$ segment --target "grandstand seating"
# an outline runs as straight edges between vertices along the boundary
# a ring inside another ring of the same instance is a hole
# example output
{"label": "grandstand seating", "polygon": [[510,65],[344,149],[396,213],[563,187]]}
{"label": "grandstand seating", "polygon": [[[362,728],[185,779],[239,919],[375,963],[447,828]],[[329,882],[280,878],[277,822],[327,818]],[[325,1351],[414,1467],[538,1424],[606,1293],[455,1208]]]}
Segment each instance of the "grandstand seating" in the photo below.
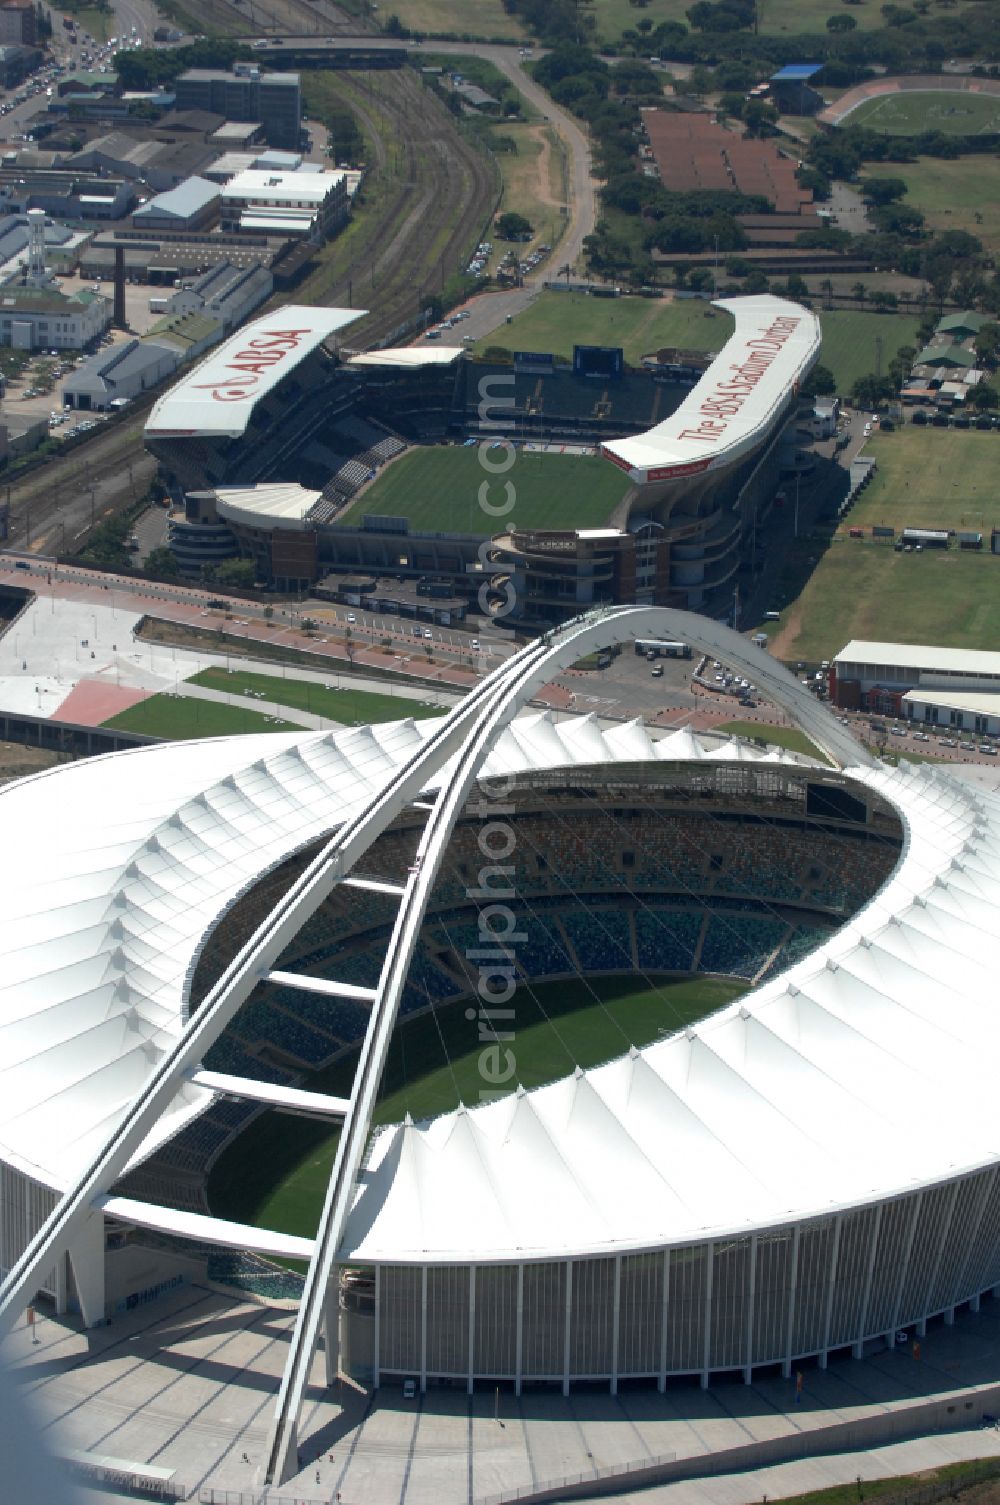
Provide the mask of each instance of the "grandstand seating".
{"label": "grandstand seating", "polygon": [[579,968],[585,972],[609,972],[632,971],[634,966],[630,917],[626,911],[607,907],[582,907],[575,909],[567,909],[562,916],[562,927],[572,946]]}
{"label": "grandstand seating", "polygon": [[765,915],[754,915],[726,910],[711,911],[701,948],[700,970],[753,979],[763,970],[788,935],[789,927],[785,920]]}
{"label": "grandstand seating", "polygon": [[[780,802],[756,801],[753,808],[695,807],[688,797],[676,808],[582,803],[580,794],[552,794],[517,815],[518,841],[510,859],[517,936],[511,955],[519,977],[527,980],[605,972],[725,974],[756,982],[802,958],[882,883],[898,855],[898,842],[867,829],[805,819]],[[277,986],[264,986],[247,1003],[205,1059],[209,1068],[268,1081],[290,1082],[357,1045],[371,1015],[365,1005]],[[478,964],[468,957],[484,944],[478,915],[483,859],[478,821],[467,820],[455,828],[400,1003],[403,1016],[467,997],[478,981]],[[375,987],[397,906],[393,897],[337,886],[285,952],[280,967]],[[200,1170],[260,1108],[222,1099],[141,1170],[153,1180],[178,1176],[177,1205],[195,1205]],[[269,875],[246,904],[231,911],[208,943],[192,995],[198,1000],[228,949],[252,930],[255,919],[289,880],[293,866]],[[416,825],[387,831],[366,858],[365,872],[398,882],[414,858]],[[284,1071],[267,1059],[270,1049],[298,1068]]]}

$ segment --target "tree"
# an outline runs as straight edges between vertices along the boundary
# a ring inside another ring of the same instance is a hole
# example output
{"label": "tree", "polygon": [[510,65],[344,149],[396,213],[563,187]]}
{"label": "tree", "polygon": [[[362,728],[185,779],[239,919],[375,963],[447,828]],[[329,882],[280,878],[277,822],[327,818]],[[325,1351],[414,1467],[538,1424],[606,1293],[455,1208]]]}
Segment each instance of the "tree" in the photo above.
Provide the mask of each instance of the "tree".
{"label": "tree", "polygon": [[833,305],[833,294],[834,290],[832,280],[828,276],[821,284],[821,290],[826,301],[825,305],[827,309],[831,309]]}
{"label": "tree", "polygon": [[982,383],[972,388],[967,400],[970,405],[980,411],[993,408],[998,405],[998,395],[994,388]]}
{"label": "tree", "polygon": [[836,380],[831,370],[822,364],[816,364],[802,385],[802,393],[806,396],[815,396],[832,395],[836,393]]}
{"label": "tree", "polygon": [[235,558],[224,560],[216,566],[214,577],[217,583],[243,587],[252,587],[256,579],[256,566],[253,559]]}
{"label": "tree", "polygon": [[865,284],[859,281],[852,286],[852,291],[859,304],[863,304],[867,291]]}
{"label": "tree", "polygon": [[865,180],[862,186],[862,195],[866,202],[873,205],[884,205],[895,202],[903,197],[907,191],[907,185],[904,179],[885,177],[887,178],[873,177]]}
{"label": "tree", "polygon": [[998,349],[1000,349],[1000,323],[990,321],[983,325],[976,335],[974,342],[977,358],[992,365],[996,364]]}
{"label": "tree", "polygon": [[533,228],[530,221],[522,215],[517,213],[508,211],[500,215],[496,225],[496,232],[499,239],[510,241],[524,241],[530,239],[533,232]]}
{"label": "tree", "polygon": [[872,300],[878,312],[886,312],[898,308],[898,296],[890,291],[882,290],[878,290],[872,294]]}
{"label": "tree", "polygon": [[826,30],[832,34],[845,33],[855,30],[857,25],[855,18],[846,14],[840,13],[829,16],[825,22]]}
{"label": "tree", "polygon": [[872,373],[859,378],[852,384],[851,393],[852,399],[858,408],[874,410],[894,395],[894,384],[889,376],[877,377]]}
{"label": "tree", "polygon": [[170,548],[166,546],[160,546],[150,551],[146,558],[143,568],[145,573],[154,576],[176,576],[179,572],[176,558]]}

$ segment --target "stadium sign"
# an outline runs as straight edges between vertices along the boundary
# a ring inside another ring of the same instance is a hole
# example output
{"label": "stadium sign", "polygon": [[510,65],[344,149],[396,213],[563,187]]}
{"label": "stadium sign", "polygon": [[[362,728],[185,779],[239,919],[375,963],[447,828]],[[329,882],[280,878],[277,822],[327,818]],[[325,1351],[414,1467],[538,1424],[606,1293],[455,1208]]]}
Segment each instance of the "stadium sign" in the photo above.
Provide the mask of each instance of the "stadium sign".
{"label": "stadium sign", "polygon": [[156,402],[147,421],[146,434],[149,439],[193,437],[239,437],[245,432],[254,407],[326,339],[361,316],[364,310],[357,310],[287,305],[262,316],[222,343]]}
{"label": "stadium sign", "polygon": [[312,331],[306,328],[271,330],[249,341],[244,349],[235,352],[227,362],[221,377],[208,383],[195,384],[195,390],[209,391],[213,400],[227,402],[239,400],[250,394],[258,385],[264,375],[270,374],[273,367],[299,349],[301,341],[309,336]]}
{"label": "stadium sign", "polygon": [[698,461],[678,465],[662,466],[649,469],[646,473],[646,481],[655,481],[668,478],[679,478],[698,474],[708,469],[712,463],[708,458]]}
{"label": "stadium sign", "polygon": [[680,439],[716,443],[724,437],[732,419],[738,416],[744,405],[802,321],[798,317],[778,316],[772,323],[746,342],[745,352],[728,368],[736,375],[727,375],[705,393],[694,412],[703,415],[697,427],[684,428],[676,435]]}

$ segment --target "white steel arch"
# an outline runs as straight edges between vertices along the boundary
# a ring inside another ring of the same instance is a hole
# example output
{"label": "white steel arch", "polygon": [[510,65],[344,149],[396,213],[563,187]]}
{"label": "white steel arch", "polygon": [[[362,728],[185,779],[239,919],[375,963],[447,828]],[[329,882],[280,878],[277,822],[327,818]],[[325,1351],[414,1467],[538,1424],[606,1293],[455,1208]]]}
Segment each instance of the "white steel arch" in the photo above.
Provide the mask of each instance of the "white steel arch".
{"label": "white steel arch", "polygon": [[[229,966],[174,1046],[166,1053],[97,1156],[79,1176],[0,1287],[0,1331],[9,1328],[37,1288],[41,1276],[99,1214],[102,1202],[152,1125],[260,980],[267,977],[287,944],[403,808],[415,799],[451,758],[455,760],[426,826],[415,865],[399,895],[399,910],[382,977],[371,999],[373,1006],[280,1393],[268,1451],[267,1479],[282,1480],[295,1470],[297,1419],[347,1212],[350,1204],[400,994],[433,881],[457,814],[495,739],[539,688],[586,653],[647,636],[683,637],[699,650],[720,657],[754,679],[768,697],[788,712],[837,766],[877,764],[787,670],[734,631],[695,614],[663,608],[620,607],[592,613],[531,644],[485,679],[442,721],[415,756],[390,778],[361,812],[331,838]],[[344,997],[347,985],[329,983],[323,991]],[[305,987],[306,980],[283,974],[284,982]]]}

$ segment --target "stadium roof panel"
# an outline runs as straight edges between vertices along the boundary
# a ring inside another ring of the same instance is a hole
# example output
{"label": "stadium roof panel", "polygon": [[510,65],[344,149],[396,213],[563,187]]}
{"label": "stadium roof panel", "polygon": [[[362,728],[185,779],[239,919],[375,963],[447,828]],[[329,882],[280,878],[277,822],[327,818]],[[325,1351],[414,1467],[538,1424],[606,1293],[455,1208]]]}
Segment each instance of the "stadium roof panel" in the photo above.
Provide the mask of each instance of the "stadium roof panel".
{"label": "stadium roof panel", "polygon": [[852,664],[907,668],[916,671],[950,673],[971,676],[1000,676],[1000,652],[862,640],[851,640],[832,660],[835,665]]}
{"label": "stadium roof panel", "polygon": [[770,76],[770,82],[803,82],[807,81],[821,71],[824,65],[820,63],[788,64]]}
{"label": "stadium roof panel", "polygon": [[264,483],[250,486],[218,486],[214,490],[220,517],[258,528],[263,521],[281,527],[295,529],[301,528],[308,513],[320,498],[321,492],[307,489],[295,483]]}
{"label": "stadium roof panel", "polygon": [[608,441],[601,445],[601,454],[626,472],[636,485],[686,478],[730,465],[754,448],[787,407],[818,357],[821,339],[818,317],[797,303],[768,295],[716,300],[713,305],[732,314],[736,326],[732,336],[679,407],[668,418],[636,437]]}
{"label": "stadium roof panel", "polygon": [[350,367],[408,367],[415,368],[434,365],[450,365],[465,353],[462,346],[435,345],[437,346],[424,346],[394,347],[362,353],[351,358],[347,363]]}
{"label": "stadium roof panel", "polygon": [[285,305],[246,325],[182,377],[180,381],[155,403],[145,427],[145,438],[242,436],[256,404],[328,337],[361,317],[367,310]]}

